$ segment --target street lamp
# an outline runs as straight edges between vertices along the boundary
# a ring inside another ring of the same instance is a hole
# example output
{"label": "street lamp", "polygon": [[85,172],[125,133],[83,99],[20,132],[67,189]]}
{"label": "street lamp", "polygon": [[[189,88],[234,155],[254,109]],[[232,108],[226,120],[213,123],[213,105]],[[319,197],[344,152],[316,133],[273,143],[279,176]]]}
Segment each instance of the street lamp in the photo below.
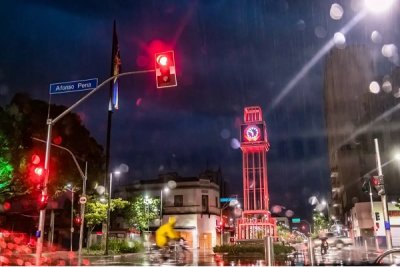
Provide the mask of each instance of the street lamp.
{"label": "street lamp", "polygon": [[71,192],[71,210],[70,227],[71,225],[70,232],[70,251],[74,250],[73,249],[73,235],[74,229],[73,224],[73,220],[74,202],[74,194],[77,190],[78,192],[78,188],[77,188],[70,183],[68,183],[65,188],[66,190]]}
{"label": "street lamp", "polygon": [[369,11],[373,12],[374,13],[380,13],[385,11],[389,9],[392,4],[393,4],[394,0],[365,0],[365,5]]}
{"label": "street lamp", "polygon": [[109,177],[109,188],[108,197],[107,216],[107,223],[106,238],[105,251],[105,255],[108,255],[108,243],[109,239],[110,221],[111,203],[112,186],[112,182],[113,174],[117,176],[121,174],[122,173],[118,170],[114,170],[116,171],[110,172]]}
{"label": "street lamp", "polygon": [[160,226],[162,225],[163,213],[163,190],[166,194],[167,193],[170,191],[169,187],[165,186],[167,187],[164,187],[164,188],[160,190]]}

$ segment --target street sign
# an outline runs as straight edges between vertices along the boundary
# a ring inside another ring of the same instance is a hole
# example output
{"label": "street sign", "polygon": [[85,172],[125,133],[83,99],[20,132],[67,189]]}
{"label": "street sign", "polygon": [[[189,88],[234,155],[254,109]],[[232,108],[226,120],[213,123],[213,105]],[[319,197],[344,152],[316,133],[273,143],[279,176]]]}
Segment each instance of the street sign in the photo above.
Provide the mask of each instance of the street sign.
{"label": "street sign", "polygon": [[236,198],[220,198],[220,202],[222,203],[231,202],[232,200],[236,200]]}
{"label": "street sign", "polygon": [[50,84],[50,89],[49,93],[52,94],[57,94],[75,92],[90,90],[97,88],[98,80],[97,78],[92,78],[94,79],[90,79],[82,80],[65,82],[57,83]]}
{"label": "street sign", "polygon": [[300,223],[301,219],[299,218],[292,218],[292,223]]}
{"label": "street sign", "polygon": [[82,198],[81,196],[79,200],[80,204],[85,204],[87,202],[87,198],[84,196],[82,196]]}

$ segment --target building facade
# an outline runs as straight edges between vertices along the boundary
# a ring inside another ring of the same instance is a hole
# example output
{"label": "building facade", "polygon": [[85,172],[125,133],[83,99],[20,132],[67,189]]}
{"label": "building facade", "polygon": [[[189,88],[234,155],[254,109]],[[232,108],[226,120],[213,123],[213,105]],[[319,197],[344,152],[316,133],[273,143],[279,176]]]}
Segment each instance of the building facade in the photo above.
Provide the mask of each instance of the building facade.
{"label": "building facade", "polygon": [[[351,220],[356,217],[351,213],[362,214],[356,211],[366,204],[358,204],[369,201],[369,194],[362,191],[362,178],[377,175],[376,164],[376,150],[373,139],[377,138],[379,143],[379,152],[383,168],[383,172],[387,197],[389,201],[398,201],[400,189],[398,178],[400,174],[400,165],[394,159],[395,152],[400,152],[400,128],[397,122],[400,118],[398,102],[399,74],[399,69],[395,68],[390,75],[380,76],[374,75],[373,62],[368,48],[363,46],[350,46],[345,49],[333,49],[326,60],[324,94],[325,92],[325,111],[329,159],[330,175],[332,190],[330,209],[330,215],[340,220],[347,225],[361,229],[365,229],[360,232],[354,232],[356,237],[362,237],[363,233],[367,236],[366,225],[370,225],[370,232],[373,233],[373,221],[362,220],[363,226],[357,226],[358,220]],[[379,93],[375,94],[370,92],[369,88],[371,81],[378,81],[382,89]],[[381,199],[374,191],[372,197],[376,201]]]}
{"label": "building facade", "polygon": [[[140,194],[155,198],[160,198],[162,212],[160,217],[162,221],[159,219],[150,222],[150,230],[154,230],[163,223],[166,223],[171,216],[176,217],[176,223],[175,228],[179,233],[188,243],[189,247],[205,250],[210,250],[218,244],[217,231],[217,225],[220,219],[220,189],[216,180],[212,179],[213,175],[194,177],[181,177],[176,173],[171,173],[160,175],[158,179],[150,180],[142,180],[117,192],[117,196],[125,199]],[[167,187],[168,191],[163,189]]]}
{"label": "building facade", "polygon": [[[385,227],[383,217],[383,209],[381,201],[375,201],[373,204],[373,212],[371,213],[371,202],[360,202],[355,204],[351,211],[349,220],[351,228],[350,234],[354,239],[354,243],[364,247],[366,241],[368,246],[372,247],[376,246],[375,239],[376,236],[378,248],[381,249],[386,248],[386,238]],[[388,203],[388,215],[389,215],[392,244],[393,248],[400,247],[400,210],[394,203]]]}

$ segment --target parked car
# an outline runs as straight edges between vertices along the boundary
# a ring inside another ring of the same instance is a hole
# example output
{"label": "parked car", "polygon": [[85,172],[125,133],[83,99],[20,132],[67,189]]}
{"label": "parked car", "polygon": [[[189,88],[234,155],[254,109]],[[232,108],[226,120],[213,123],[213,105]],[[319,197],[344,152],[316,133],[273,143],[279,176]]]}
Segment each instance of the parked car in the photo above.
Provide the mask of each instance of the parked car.
{"label": "parked car", "polygon": [[353,244],[353,240],[350,238],[345,236],[337,235],[331,232],[329,232],[327,233],[322,235],[317,238],[313,240],[314,247],[321,246],[322,240],[326,239],[328,243],[329,247],[335,247],[339,249],[343,248],[343,247],[352,245]]}

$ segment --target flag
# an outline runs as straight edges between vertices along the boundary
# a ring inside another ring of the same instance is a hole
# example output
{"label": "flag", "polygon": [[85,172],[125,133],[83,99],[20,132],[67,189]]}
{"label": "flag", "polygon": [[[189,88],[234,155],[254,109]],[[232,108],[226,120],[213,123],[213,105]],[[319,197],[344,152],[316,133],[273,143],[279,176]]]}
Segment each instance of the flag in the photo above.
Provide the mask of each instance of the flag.
{"label": "flag", "polygon": [[[117,34],[116,29],[116,22],[114,21],[113,33],[112,54],[112,55],[111,77],[119,74],[121,70],[121,62],[120,53]],[[118,109],[118,94],[119,84],[118,77],[114,78],[111,85],[112,87],[112,94],[109,96],[111,97],[110,101],[110,105],[109,109],[112,110],[112,106],[114,109]]]}

